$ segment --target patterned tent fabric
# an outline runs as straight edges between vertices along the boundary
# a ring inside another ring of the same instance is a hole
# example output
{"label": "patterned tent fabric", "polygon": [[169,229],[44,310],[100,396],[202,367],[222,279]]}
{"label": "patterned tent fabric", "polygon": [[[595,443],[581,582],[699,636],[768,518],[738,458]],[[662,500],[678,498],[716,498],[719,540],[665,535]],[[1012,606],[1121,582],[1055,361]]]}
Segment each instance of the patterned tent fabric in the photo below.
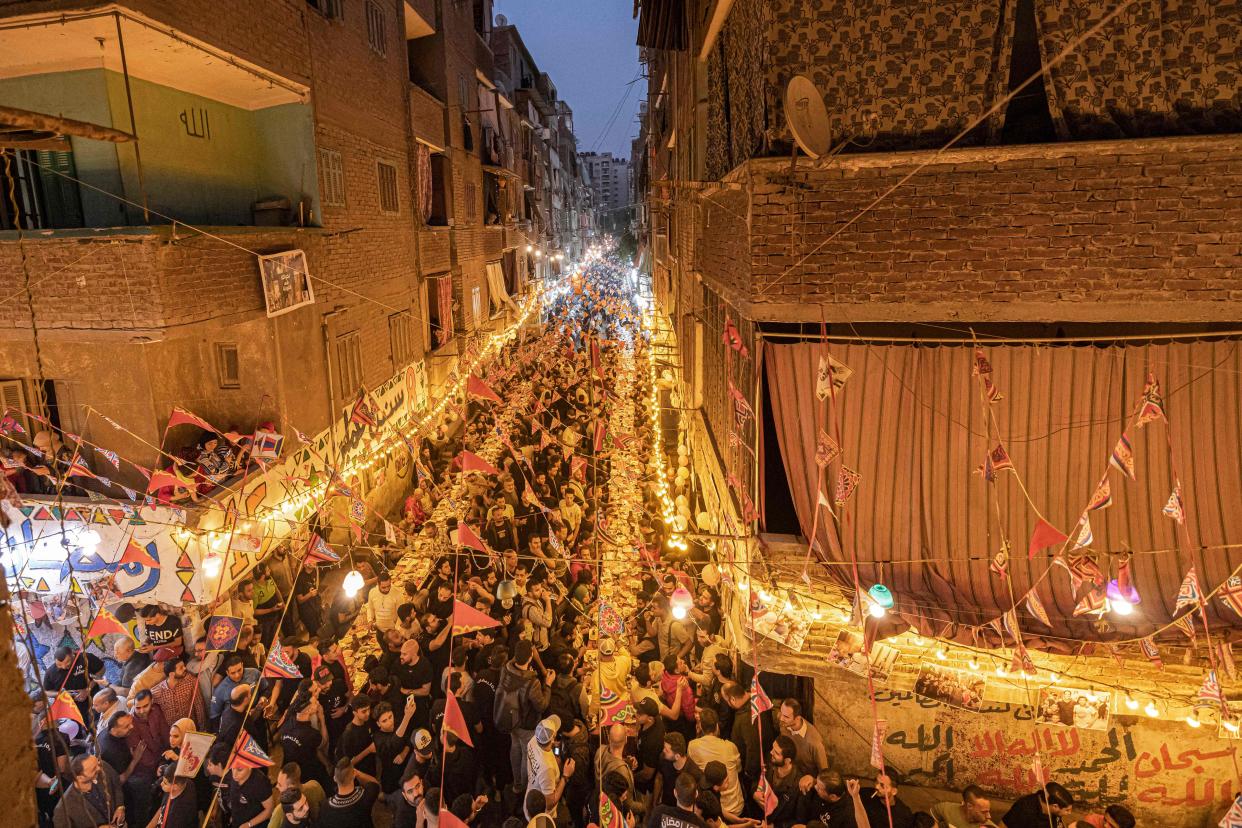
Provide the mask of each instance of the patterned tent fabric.
{"label": "patterned tent fabric", "polygon": [[[1170,623],[1181,577],[1194,565],[1206,593],[1223,583],[1242,561],[1242,549],[1219,548],[1242,541],[1237,505],[1242,495],[1242,339],[1223,339],[1157,344],[984,347],[1005,400],[989,405],[980,401],[980,377],[972,376],[973,350],[969,345],[768,344],[764,361],[778,442],[803,533],[810,532],[816,500],[816,439],[819,428],[835,429],[813,394],[816,364],[825,350],[855,371],[837,399],[842,455],[824,473],[824,486],[830,488],[842,463],[862,474],[842,525],[821,519],[819,541],[829,561],[847,562],[856,553],[864,586],[881,580],[895,592],[898,614],[930,633],[969,637],[969,627],[984,625],[1012,607],[1007,585],[988,566],[1006,536],[1011,545],[1008,569],[1025,631],[1046,636],[1029,644],[1054,651],[1072,648],[1064,639],[1103,639],[1090,618],[1073,618],[1077,601],[1067,569],[1049,566],[1056,546],[1025,554],[1040,516],[1023,495],[1019,480],[1045,520],[1070,536],[1108,470],[1112,505],[1090,512],[1091,553],[1110,579],[1126,551],[1133,551],[1132,578],[1142,598],[1141,610],[1126,620],[1111,618],[1117,638],[1147,637]],[[1109,457],[1140,402],[1149,369],[1161,383],[1167,420],[1128,430],[1136,472],[1133,482],[1109,466]],[[1014,470],[995,473],[994,483],[974,472],[997,443],[984,408],[995,414]],[[1214,599],[1208,612],[1215,631],[1242,631],[1242,618]],[[1174,461],[1186,514],[1184,527],[1161,512],[1175,485]],[[1021,598],[1038,581],[1038,596],[1051,622],[1051,630],[1034,622]],[[845,580],[846,567],[828,566],[820,574]],[[1179,632],[1165,630],[1160,639],[1184,641]]]}
{"label": "patterned tent fabric", "polygon": [[[1051,70],[1049,104],[1057,129],[1063,138],[1114,138],[1164,134],[1242,131],[1242,101],[1237,94],[1242,82],[1242,20],[1237,3],[1224,0],[1152,0],[1133,4]],[[1074,0],[1043,0],[1035,5],[1041,51],[1045,64],[1095,25],[1115,6]]]}

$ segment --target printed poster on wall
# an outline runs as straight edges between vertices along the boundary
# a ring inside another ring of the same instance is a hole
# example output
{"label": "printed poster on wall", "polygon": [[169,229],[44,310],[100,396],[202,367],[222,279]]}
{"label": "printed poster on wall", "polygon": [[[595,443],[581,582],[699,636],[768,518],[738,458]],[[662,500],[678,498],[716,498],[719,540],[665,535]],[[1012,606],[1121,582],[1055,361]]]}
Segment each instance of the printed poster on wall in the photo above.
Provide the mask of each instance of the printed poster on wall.
{"label": "printed poster on wall", "polygon": [[273,254],[259,256],[260,275],[265,299],[267,316],[272,318],[315,302],[310,273],[305,253],[300,248]]}
{"label": "printed poster on wall", "polygon": [[987,680],[984,676],[970,671],[938,666],[930,663],[924,663],[921,667],[915,685],[914,692],[919,696],[954,707],[967,710],[978,711],[982,709]]}
{"label": "printed poster on wall", "polygon": [[1107,730],[1112,706],[1112,692],[1069,687],[1049,687],[1040,688],[1035,721],[1042,723],[1091,730]]}

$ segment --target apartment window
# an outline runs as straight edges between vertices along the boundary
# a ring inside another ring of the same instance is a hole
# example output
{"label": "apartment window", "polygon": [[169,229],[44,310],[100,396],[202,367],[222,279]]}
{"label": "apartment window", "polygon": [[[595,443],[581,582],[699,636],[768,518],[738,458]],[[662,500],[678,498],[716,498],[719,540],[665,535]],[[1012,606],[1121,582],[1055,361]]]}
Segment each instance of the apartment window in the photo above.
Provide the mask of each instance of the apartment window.
{"label": "apartment window", "polygon": [[449,222],[449,208],[448,201],[449,173],[448,160],[443,153],[435,153],[430,156],[430,167],[432,194],[431,207],[431,213],[427,224],[435,226],[447,226]]}
{"label": "apartment window", "polygon": [[366,0],[366,15],[368,42],[372,50],[382,56],[386,56],[387,44],[387,24],[385,11],[373,0]]}
{"label": "apartment window", "polygon": [[350,401],[363,385],[361,342],[360,334],[356,331],[336,337],[338,396],[341,401]]}
{"label": "apartment window", "polygon": [[410,325],[411,317],[409,311],[403,311],[390,316],[388,320],[390,347],[391,356],[394,370],[400,369],[409,363],[412,357],[412,352],[410,338]]}
{"label": "apartment window", "polygon": [[343,20],[344,16],[344,0],[307,0],[307,5],[314,9],[326,18],[338,20]]}
{"label": "apartment window", "polygon": [[216,343],[215,348],[215,365],[219,389],[233,389],[240,388],[240,380],[238,346],[233,343]]}
{"label": "apartment window", "polygon": [[340,152],[320,148],[319,152],[321,187],[321,197],[324,204],[331,206],[342,207],[346,205],[345,184],[345,178],[343,166],[343,158]]}
{"label": "apartment window", "polygon": [[397,169],[395,165],[382,161],[377,163],[377,167],[379,194],[379,204],[381,212],[390,213],[399,212],[399,199],[397,181]]}
{"label": "apartment window", "polygon": [[431,338],[431,346],[433,350],[447,344],[453,337],[452,298],[452,279],[450,273],[430,278],[426,281],[427,298],[426,304],[429,331]]}

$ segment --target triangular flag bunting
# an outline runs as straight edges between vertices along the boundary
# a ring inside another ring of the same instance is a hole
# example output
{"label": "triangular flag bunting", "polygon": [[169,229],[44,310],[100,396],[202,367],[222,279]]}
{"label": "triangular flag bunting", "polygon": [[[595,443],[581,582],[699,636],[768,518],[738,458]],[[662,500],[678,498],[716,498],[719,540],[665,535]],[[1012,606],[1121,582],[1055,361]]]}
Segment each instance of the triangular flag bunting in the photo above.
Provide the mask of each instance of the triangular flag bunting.
{"label": "triangular flag bunting", "polygon": [[360,392],[351,411],[350,422],[373,428],[377,425],[377,419],[374,408],[370,400],[369,392],[363,387]]}
{"label": "triangular flag bunting", "polygon": [[1050,546],[1063,544],[1068,540],[1067,536],[1042,518],[1039,518],[1032,534],[1028,548],[1028,558],[1033,558],[1037,552]]}
{"label": "triangular flag bunting", "polygon": [[465,546],[480,552],[487,552],[488,550],[486,545],[476,532],[466,523],[459,521],[457,528],[457,544],[461,546]]}
{"label": "triangular flag bunting", "polygon": [[1149,661],[1158,668],[1163,668],[1163,663],[1159,650],[1153,638],[1149,636],[1140,640],[1140,648]]}
{"label": "triangular flag bunting", "polygon": [[756,721],[762,713],[772,709],[773,705],[770,699],[758,681],[758,671],[752,676],[751,688],[750,707],[752,722]]}
{"label": "triangular flag bunting", "polygon": [[1137,413],[1136,424],[1140,428],[1151,422],[1160,421],[1167,421],[1159,383],[1154,374],[1149,372]]}
{"label": "triangular flag bunting", "polygon": [[240,766],[256,769],[260,769],[273,766],[273,762],[247,731],[243,729],[241,733],[229,767]]}
{"label": "triangular flag bunting", "polygon": [[1196,705],[1214,705],[1223,703],[1225,699],[1222,688],[1217,678],[1215,670],[1211,670],[1205,678],[1200,688],[1196,697]]}
{"label": "triangular flag bunting", "polygon": [[322,563],[334,564],[341,560],[340,555],[331,549],[324,539],[320,535],[314,534],[308,546],[304,561],[304,565],[312,565]]}
{"label": "triangular flag bunting", "polygon": [[475,398],[500,403],[502,402],[501,398],[481,379],[473,374],[467,378],[466,389],[468,395]]}
{"label": "triangular flag bunting", "polygon": [[1109,463],[1132,481],[1136,479],[1134,458],[1132,447],[1127,434],[1123,433],[1119,439],[1110,457]]}
{"label": "triangular flag bunting", "polygon": [[299,679],[303,677],[297,665],[286,657],[278,637],[274,641],[263,670],[263,676],[282,679]]}
{"label": "triangular flag bunting", "polygon": [[1111,489],[1110,483],[1106,477],[1097,487],[1090,500],[1087,506],[1087,511],[1095,511],[1106,508],[1112,504]]}
{"label": "triangular flag bunting", "polygon": [[460,467],[463,473],[477,472],[495,476],[499,473],[497,469],[489,463],[474,453],[463,449],[455,459],[455,464]]}
{"label": "triangular flag bunting", "polygon": [[80,710],[69,692],[61,689],[57,694],[50,708],[51,717],[58,720],[65,719],[75,721],[80,727],[86,727]]}
{"label": "triangular flag bunting", "polygon": [[1049,617],[1045,608],[1035,589],[1033,588],[1027,593],[1026,600],[1026,606],[1031,615],[1036,618],[1039,622],[1048,627],[1052,627]]}
{"label": "triangular flag bunting", "polygon": [[192,413],[184,409],[177,407],[173,407],[170,417],[166,426],[166,431],[178,425],[187,424],[193,425],[209,432],[220,433],[217,429],[203,419]]}
{"label": "triangular flag bunting", "polygon": [[1176,521],[1180,525],[1185,523],[1185,511],[1181,493],[1180,480],[1175,479],[1173,490],[1166,504],[1162,509],[1162,513]]}
{"label": "triangular flag bunting", "polygon": [[498,626],[501,622],[461,601],[454,599],[452,621],[454,635],[463,635]]}
{"label": "triangular flag bunting", "polygon": [[1175,615],[1187,607],[1197,607],[1201,599],[1202,594],[1197,576],[1196,570],[1193,565],[1184,577],[1175,601]]}
{"label": "triangular flag bunting", "polygon": [[461,741],[470,746],[474,746],[464,715],[454,693],[448,692],[445,698],[445,705],[443,717],[443,728],[445,732],[453,732]]}
{"label": "triangular flag bunting", "polygon": [[108,634],[121,634],[132,637],[130,632],[113,613],[106,609],[101,607],[90,624],[86,638],[92,638]]}

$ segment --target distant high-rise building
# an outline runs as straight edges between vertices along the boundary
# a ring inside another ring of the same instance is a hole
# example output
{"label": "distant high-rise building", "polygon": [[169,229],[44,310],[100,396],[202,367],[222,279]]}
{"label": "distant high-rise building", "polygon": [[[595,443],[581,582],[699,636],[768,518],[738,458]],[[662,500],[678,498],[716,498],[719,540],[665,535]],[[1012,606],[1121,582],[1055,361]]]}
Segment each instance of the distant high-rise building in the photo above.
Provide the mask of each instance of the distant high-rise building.
{"label": "distant high-rise building", "polygon": [[598,226],[607,229],[620,229],[628,223],[628,209],[632,202],[630,181],[631,169],[629,160],[615,157],[611,152],[581,152],[582,162],[588,173],[598,219]]}

